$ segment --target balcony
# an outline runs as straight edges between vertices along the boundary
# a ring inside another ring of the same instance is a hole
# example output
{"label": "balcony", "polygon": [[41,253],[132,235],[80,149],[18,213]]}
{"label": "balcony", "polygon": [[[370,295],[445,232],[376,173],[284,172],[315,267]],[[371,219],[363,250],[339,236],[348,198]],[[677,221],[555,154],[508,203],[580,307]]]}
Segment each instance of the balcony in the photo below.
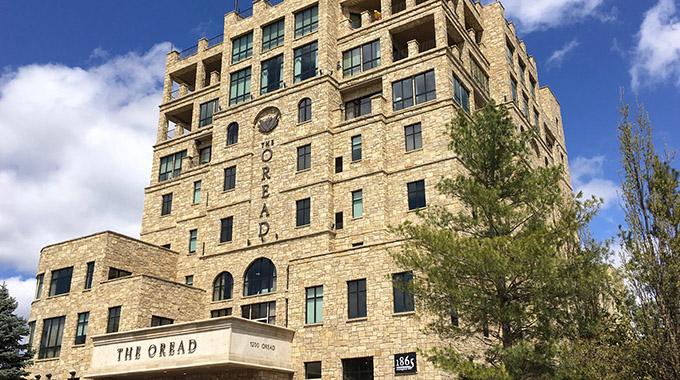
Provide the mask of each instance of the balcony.
{"label": "balcony", "polygon": [[379,0],[347,0],[342,5],[343,14],[347,19],[347,28],[354,30],[366,26],[382,18],[381,1]]}
{"label": "balcony", "polygon": [[435,37],[434,20],[433,16],[429,16],[414,21],[403,26],[390,31],[392,43],[393,63],[406,58],[435,48],[436,44]]}

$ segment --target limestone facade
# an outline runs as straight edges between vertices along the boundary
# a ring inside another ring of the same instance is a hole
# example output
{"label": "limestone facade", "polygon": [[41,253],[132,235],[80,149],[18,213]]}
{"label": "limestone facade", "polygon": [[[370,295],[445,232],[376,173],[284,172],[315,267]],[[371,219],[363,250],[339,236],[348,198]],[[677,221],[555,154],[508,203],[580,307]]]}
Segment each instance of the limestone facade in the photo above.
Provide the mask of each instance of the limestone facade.
{"label": "limestone facade", "polygon": [[[134,366],[127,366],[127,378],[263,379],[305,379],[308,363],[321,362],[322,379],[342,379],[347,359],[372,358],[373,375],[367,378],[450,379],[417,354],[417,373],[395,374],[395,355],[424,351],[440,343],[421,331],[424,321],[414,318],[414,311],[395,312],[392,275],[404,271],[394,265],[388,251],[399,249],[400,242],[387,229],[405,220],[417,220],[414,210],[409,209],[409,185],[423,180],[425,203],[457,208],[456,201],[441,196],[434,187],[441,178],[465,171],[449,148],[445,125],[463,105],[473,112],[491,99],[507,105],[516,124],[523,129],[536,128],[534,165],[568,164],[559,104],[549,88],[539,86],[536,63],[505,18],[500,2],[486,6],[467,0],[285,0],[274,5],[266,0],[256,0],[251,10],[226,14],[223,37],[200,40],[195,48],[168,54],[164,87],[150,181],[145,193],[140,242],[108,231],[43,248],[37,274],[43,274],[43,293],[32,305],[30,320],[34,325],[33,347],[40,348],[44,320],[65,315],[60,356],[37,360],[31,371],[54,378],[89,377],[94,340],[107,342],[106,332],[109,307],[121,306],[119,334],[150,327],[152,315],[170,319],[176,324],[211,319],[211,312],[228,309],[236,317],[244,316],[256,304],[270,304],[269,322],[292,331],[291,370],[275,371],[257,367],[255,362],[226,370],[189,368],[186,375],[135,372]],[[276,269],[275,283],[250,295],[246,277],[251,265],[263,258],[271,261]],[[280,87],[261,93],[263,61],[283,55]],[[349,318],[350,283],[365,279],[365,316]],[[73,266],[70,292],[48,297],[52,271]],[[317,48],[311,77],[297,81],[301,66],[295,55],[315,43]],[[307,289],[323,288],[321,319],[308,324]],[[233,280],[232,296],[217,301],[213,294],[214,280],[227,271]],[[264,49],[265,29],[283,19],[283,40],[278,46]],[[85,344],[74,344],[79,312],[91,312]],[[400,108],[398,89],[405,81],[411,84],[412,104]],[[237,91],[236,77],[250,69],[249,91]],[[300,121],[299,109],[302,99],[311,100],[310,119]],[[91,289],[83,290],[88,262],[96,263]],[[232,58],[246,35],[252,33],[251,50]],[[410,149],[407,141],[414,125],[420,125],[419,144]],[[130,276],[109,280],[109,267],[130,272]],[[361,115],[352,114],[352,101],[363,98]],[[238,123],[237,142],[227,131]],[[359,47],[359,63],[347,58]],[[568,168],[562,186],[571,191]],[[314,7],[318,16],[301,21]],[[298,211],[297,204],[308,199],[308,207]],[[227,236],[221,225],[231,217]],[[299,157],[308,145],[309,159]],[[208,108],[215,111],[210,119],[204,111]],[[269,122],[272,131],[259,130]],[[360,136],[360,157],[355,153]],[[214,99],[218,107],[206,107]],[[413,198],[422,201],[422,191]]]}

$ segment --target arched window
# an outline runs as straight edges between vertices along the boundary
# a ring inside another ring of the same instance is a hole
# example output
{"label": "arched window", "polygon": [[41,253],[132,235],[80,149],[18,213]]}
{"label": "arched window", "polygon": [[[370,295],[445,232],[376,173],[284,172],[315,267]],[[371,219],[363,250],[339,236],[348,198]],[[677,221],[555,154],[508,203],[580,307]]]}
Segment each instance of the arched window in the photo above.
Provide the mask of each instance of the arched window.
{"label": "arched window", "polygon": [[246,272],[244,283],[244,296],[268,293],[276,291],[276,269],[273,263],[268,258],[259,258],[249,266]]}
{"label": "arched window", "polygon": [[304,98],[299,102],[298,107],[298,123],[306,122],[307,121],[311,120],[311,107],[312,103],[310,98]]}
{"label": "arched window", "polygon": [[233,283],[233,279],[232,275],[228,272],[222,272],[217,276],[213,282],[213,301],[217,301],[224,300],[232,298]]}
{"label": "arched window", "polygon": [[235,121],[228,126],[227,131],[227,146],[235,144],[238,142],[238,125]]}

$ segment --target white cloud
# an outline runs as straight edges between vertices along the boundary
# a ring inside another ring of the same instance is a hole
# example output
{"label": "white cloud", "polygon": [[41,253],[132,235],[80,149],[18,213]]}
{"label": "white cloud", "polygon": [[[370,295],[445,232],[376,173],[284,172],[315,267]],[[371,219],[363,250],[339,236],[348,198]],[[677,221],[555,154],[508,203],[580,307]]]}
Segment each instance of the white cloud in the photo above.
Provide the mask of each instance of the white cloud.
{"label": "white cloud", "polygon": [[148,185],[152,152],[158,120],[157,106],[160,102],[166,53],[169,49],[168,44],[158,44],[144,54],[131,53],[109,59],[97,66],[85,69],[60,65],[29,65],[7,72],[0,79],[0,203],[0,276],[14,273],[28,276],[33,281],[40,250],[43,246],[91,233],[109,229],[137,237],[140,227],[144,187]]}
{"label": "white cloud", "polygon": [[674,81],[676,85],[680,87],[680,21],[676,14],[676,6],[673,0],[660,0],[657,4],[646,12],[637,37],[637,44],[632,65],[630,71],[632,88],[637,91],[642,82],[649,85],[670,81]]}
{"label": "white cloud", "polygon": [[12,277],[10,278],[0,279],[0,284],[5,283],[6,284],[10,294],[18,302],[18,306],[15,312],[15,314],[28,320],[31,303],[34,297],[36,281],[33,277],[25,280],[18,277]]}
{"label": "white cloud", "polygon": [[566,55],[579,46],[579,42],[575,39],[565,44],[561,49],[555,51],[549,58],[547,62],[550,66],[551,65],[560,67]]}
{"label": "white cloud", "polygon": [[[506,16],[509,21],[513,21],[520,31],[527,32],[542,30],[574,23],[579,22],[589,17],[598,17],[603,21],[610,21],[611,17],[615,17],[615,13],[611,11],[604,16],[601,13],[601,6],[606,0],[536,0],[532,1],[524,0],[503,0],[502,4],[506,12]],[[487,0],[485,3],[493,2]]]}
{"label": "white cloud", "polygon": [[619,187],[611,180],[604,178],[604,174],[603,165],[605,160],[605,156],[596,156],[591,158],[581,157],[577,157],[570,162],[570,171],[572,183],[575,192],[583,192],[584,199],[588,199],[592,196],[605,200],[601,208],[606,209],[618,201],[618,192]]}

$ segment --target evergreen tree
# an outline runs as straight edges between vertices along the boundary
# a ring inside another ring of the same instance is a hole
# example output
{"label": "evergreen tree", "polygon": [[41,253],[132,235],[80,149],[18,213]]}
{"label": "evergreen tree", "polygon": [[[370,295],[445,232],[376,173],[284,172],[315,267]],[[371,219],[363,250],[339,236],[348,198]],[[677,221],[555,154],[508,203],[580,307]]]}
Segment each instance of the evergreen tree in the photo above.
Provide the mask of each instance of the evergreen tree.
{"label": "evergreen tree", "polygon": [[454,177],[442,179],[437,186],[439,191],[458,202],[459,206],[455,211],[430,205],[420,213],[420,223],[404,223],[393,230],[407,240],[401,251],[392,254],[399,265],[414,272],[414,280],[407,286],[414,294],[420,309],[428,318],[427,330],[438,335],[452,345],[427,352],[428,358],[440,367],[450,370],[462,379],[527,379],[554,378],[559,371],[558,356],[560,345],[594,330],[606,314],[600,295],[607,291],[609,275],[604,261],[607,251],[588,238],[582,245],[579,235],[592,217],[598,201],[578,202],[565,194],[561,167],[531,167],[531,140],[539,138],[536,130],[520,131],[513,123],[505,106],[489,102],[484,108],[470,116],[461,111],[449,124],[450,146],[465,170]]}
{"label": "evergreen tree", "polygon": [[620,227],[620,236],[627,280],[637,305],[632,315],[638,354],[638,365],[649,378],[660,380],[680,379],[680,240],[678,233],[680,226],[680,180],[678,171],[671,166],[674,152],[667,152],[662,157],[656,152],[652,139],[653,128],[643,106],[639,104],[631,122],[629,106],[622,99],[621,114],[618,130],[622,167],[622,203],[625,214],[626,226]]}
{"label": "evergreen tree", "polygon": [[14,314],[17,307],[17,303],[15,299],[11,297],[5,283],[0,284],[0,380],[18,380],[29,374],[23,369],[30,364],[33,356],[33,351],[29,349],[28,344],[21,344],[22,337],[27,335],[29,331],[25,319]]}

